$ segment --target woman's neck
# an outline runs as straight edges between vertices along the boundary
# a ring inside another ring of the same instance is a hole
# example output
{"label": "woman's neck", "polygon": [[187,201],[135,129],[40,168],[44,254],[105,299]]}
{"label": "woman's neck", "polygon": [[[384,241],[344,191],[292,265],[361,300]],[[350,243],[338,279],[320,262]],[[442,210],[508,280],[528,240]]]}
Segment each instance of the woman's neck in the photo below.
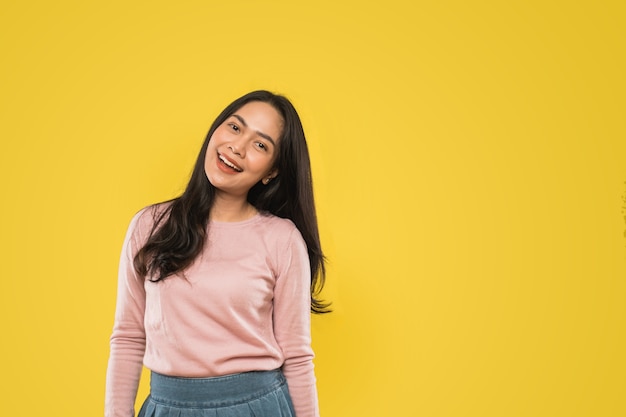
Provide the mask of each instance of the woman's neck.
{"label": "woman's neck", "polygon": [[224,222],[236,222],[246,220],[256,215],[257,211],[255,207],[250,204],[246,199],[237,199],[227,198],[217,195],[215,199],[208,218],[213,221]]}

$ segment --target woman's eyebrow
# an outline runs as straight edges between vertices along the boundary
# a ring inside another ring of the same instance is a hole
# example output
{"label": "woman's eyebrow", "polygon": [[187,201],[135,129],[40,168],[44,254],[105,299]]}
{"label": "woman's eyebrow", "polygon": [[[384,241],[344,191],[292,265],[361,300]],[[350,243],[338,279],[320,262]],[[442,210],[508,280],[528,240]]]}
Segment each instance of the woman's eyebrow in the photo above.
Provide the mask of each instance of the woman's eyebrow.
{"label": "woman's eyebrow", "polygon": [[[262,132],[256,130],[256,134],[269,141],[274,146],[276,146],[274,140],[268,135]],[[244,127],[248,127],[247,123],[245,121],[241,116],[237,114],[233,114],[233,117],[237,118]]]}

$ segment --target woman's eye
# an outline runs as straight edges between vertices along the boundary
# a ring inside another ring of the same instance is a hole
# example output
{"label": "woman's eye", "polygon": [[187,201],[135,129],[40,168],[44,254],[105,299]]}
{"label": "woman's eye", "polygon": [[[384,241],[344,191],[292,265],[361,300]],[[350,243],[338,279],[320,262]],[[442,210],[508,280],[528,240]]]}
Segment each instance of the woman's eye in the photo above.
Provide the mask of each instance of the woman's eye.
{"label": "woman's eye", "polygon": [[229,123],[230,128],[234,131],[237,132],[239,131],[239,127],[236,125],[232,123]]}
{"label": "woman's eye", "polygon": [[266,145],[260,142],[257,142],[257,147],[263,150],[265,150],[268,148],[265,146]]}

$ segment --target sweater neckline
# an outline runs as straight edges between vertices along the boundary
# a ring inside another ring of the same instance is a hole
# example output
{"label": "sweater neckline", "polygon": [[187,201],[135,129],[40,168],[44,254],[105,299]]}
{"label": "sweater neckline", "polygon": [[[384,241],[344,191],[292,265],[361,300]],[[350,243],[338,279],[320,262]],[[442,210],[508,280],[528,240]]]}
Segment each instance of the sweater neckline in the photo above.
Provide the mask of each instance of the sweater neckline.
{"label": "sweater neckline", "polygon": [[213,227],[225,228],[246,226],[257,222],[261,220],[264,215],[260,212],[258,212],[250,218],[244,220],[231,222],[225,221],[220,221],[210,220],[209,223],[210,226]]}

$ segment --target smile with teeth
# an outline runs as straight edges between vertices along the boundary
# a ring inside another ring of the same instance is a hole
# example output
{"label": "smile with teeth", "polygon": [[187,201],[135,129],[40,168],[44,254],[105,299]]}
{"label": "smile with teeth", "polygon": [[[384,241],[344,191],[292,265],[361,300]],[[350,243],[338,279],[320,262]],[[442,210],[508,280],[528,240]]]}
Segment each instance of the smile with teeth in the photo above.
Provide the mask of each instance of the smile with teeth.
{"label": "smile with teeth", "polygon": [[219,160],[229,167],[238,172],[242,172],[244,170],[228,160],[220,154],[218,154],[218,156]]}

